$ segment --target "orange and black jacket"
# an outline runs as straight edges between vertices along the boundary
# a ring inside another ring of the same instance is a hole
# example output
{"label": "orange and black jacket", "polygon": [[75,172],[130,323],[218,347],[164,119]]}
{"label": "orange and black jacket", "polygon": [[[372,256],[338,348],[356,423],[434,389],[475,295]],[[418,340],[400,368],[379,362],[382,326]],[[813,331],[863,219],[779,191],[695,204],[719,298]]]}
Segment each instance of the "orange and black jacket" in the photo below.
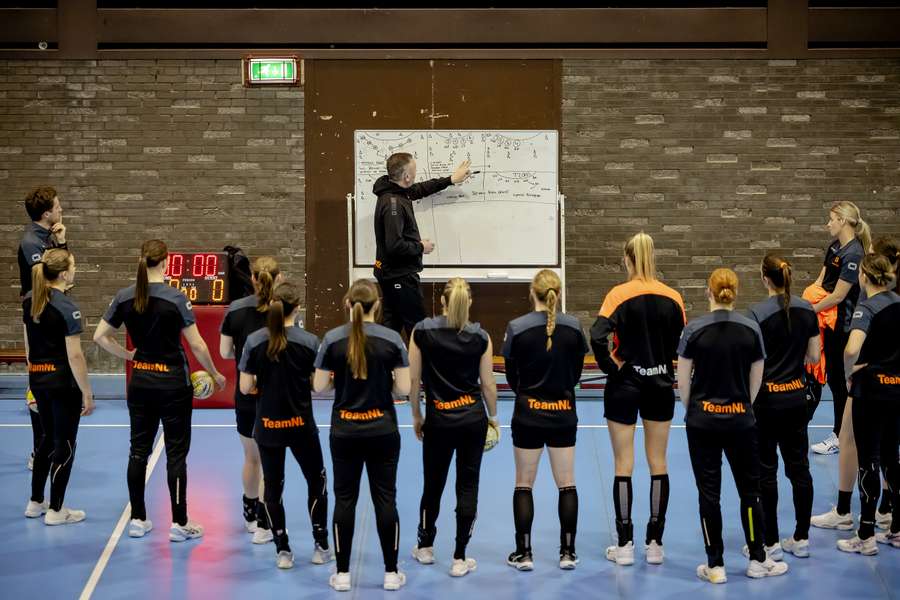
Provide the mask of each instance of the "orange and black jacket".
{"label": "orange and black jacket", "polygon": [[[673,365],[680,336],[686,322],[683,300],[679,293],[658,281],[644,281],[635,279],[613,288],[606,296],[591,330],[591,345],[599,367],[608,374],[620,371],[613,357],[626,369],[631,378],[640,384],[656,387],[671,387],[674,383]],[[612,351],[607,340],[612,334]]]}

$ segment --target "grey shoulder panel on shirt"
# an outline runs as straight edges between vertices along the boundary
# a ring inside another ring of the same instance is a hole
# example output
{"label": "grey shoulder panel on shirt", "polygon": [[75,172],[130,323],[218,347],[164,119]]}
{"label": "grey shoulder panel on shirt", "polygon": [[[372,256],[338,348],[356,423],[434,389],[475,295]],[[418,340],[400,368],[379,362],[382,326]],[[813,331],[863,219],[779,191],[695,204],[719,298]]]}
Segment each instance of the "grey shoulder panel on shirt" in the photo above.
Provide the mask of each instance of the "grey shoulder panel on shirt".
{"label": "grey shoulder panel on shirt", "polygon": [[489,335],[481,326],[479,322],[477,322],[467,324],[466,330],[474,334],[481,336],[486,342],[490,341]]}
{"label": "grey shoulder panel on shirt", "polygon": [[405,345],[399,333],[393,330],[378,324],[373,323],[366,326],[366,335],[372,337],[382,339],[391,342],[401,349],[405,350]]}
{"label": "grey shoulder panel on shirt", "polygon": [[748,327],[755,331],[755,332],[761,336],[761,330],[757,322],[735,311],[730,311],[728,320]]}
{"label": "grey shoulder panel on shirt", "polygon": [[350,332],[350,328],[349,324],[345,324],[327,332],[322,341],[322,346],[325,347],[340,341],[349,337]]}
{"label": "grey shoulder panel on shirt", "polygon": [[67,335],[74,335],[83,331],[82,318],[82,314],[79,308],[72,299],[67,296],[62,292],[54,289],[51,293],[49,304],[59,311],[66,323],[68,332]]}
{"label": "grey shoulder panel on shirt", "polygon": [[227,313],[235,312],[235,311],[250,307],[255,308],[257,305],[258,299],[256,295],[251,295],[239,299],[234,301],[230,304],[228,308]]}
{"label": "grey shoulder panel on shirt", "polygon": [[286,328],[286,336],[289,341],[303,346],[310,349],[314,352],[317,352],[319,347],[319,338],[313,334],[299,327],[294,326]]}
{"label": "grey shoulder panel on shirt", "polygon": [[446,318],[442,316],[427,318],[417,324],[415,328],[422,330],[428,330],[443,329],[448,327]]}
{"label": "grey shoulder panel on shirt", "polygon": [[120,289],[116,294],[114,298],[114,302],[118,303],[122,303],[134,299],[135,295],[135,285],[132,285],[125,288]]}
{"label": "grey shoulder panel on shirt", "polygon": [[766,299],[758,303],[751,306],[749,310],[752,319],[759,323],[761,323],[773,315],[776,314],[782,310],[782,303],[779,296],[771,296]]}
{"label": "grey shoulder panel on shirt", "polygon": [[895,292],[887,291],[878,294],[861,302],[857,305],[857,309],[864,307],[871,312],[873,317],[886,308],[900,301],[900,297]]}
{"label": "grey shoulder panel on shirt", "polygon": [[268,329],[264,327],[255,331],[248,336],[245,345],[245,352],[249,351],[263,343],[267,343],[269,336]]}
{"label": "grey shoulder panel on shirt", "polygon": [[508,326],[509,331],[515,336],[529,329],[536,327],[546,326],[546,313],[534,311],[517,318],[511,321]]}
{"label": "grey shoulder panel on shirt", "polygon": [[583,333],[580,321],[575,317],[571,315],[564,313],[558,313],[557,316],[557,326],[564,326],[572,328],[578,331]]}

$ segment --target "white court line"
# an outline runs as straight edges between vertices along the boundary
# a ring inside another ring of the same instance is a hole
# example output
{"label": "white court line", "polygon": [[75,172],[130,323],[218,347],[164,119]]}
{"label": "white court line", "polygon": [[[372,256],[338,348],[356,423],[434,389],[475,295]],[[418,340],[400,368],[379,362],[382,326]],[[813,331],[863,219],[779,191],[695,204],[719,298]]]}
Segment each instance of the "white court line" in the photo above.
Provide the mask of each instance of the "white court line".
{"label": "white court line", "polygon": [[[192,424],[191,428],[208,429],[234,429],[237,427],[232,424]],[[78,429],[85,428],[129,428],[130,424],[80,424]],[[608,429],[608,425],[589,424],[587,425],[576,425],[580,429]],[[0,428],[31,428],[31,424],[0,424]],[[833,429],[833,425],[808,425],[808,429]],[[685,429],[687,425],[681,425],[673,424],[670,428],[679,429]],[[403,429],[412,429],[413,425],[406,425],[402,424],[397,427]],[[330,428],[331,424],[321,424],[317,427],[326,429]],[[502,425],[499,427],[509,429],[511,425]],[[637,429],[644,429],[643,425],[637,425]]]}
{"label": "white court line", "polygon": [[[131,506],[129,501],[125,507],[116,526],[111,535],[86,584],[80,595],[78,600],[89,600],[94,592],[113,552],[123,533],[130,516]],[[162,453],[164,446],[164,435],[160,435],[148,462],[145,479],[145,483],[149,482],[152,473]]]}

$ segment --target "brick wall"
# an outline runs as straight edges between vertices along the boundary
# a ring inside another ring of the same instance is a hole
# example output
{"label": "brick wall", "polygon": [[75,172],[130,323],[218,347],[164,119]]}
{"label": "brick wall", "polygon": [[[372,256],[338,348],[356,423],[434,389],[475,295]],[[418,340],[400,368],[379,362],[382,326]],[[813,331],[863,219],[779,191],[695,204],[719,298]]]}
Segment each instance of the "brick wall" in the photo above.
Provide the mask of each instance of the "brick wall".
{"label": "brick wall", "polygon": [[[241,245],[249,255],[272,254],[278,256],[287,275],[302,279],[305,271],[303,93],[300,89],[243,89],[238,61],[169,61],[34,62],[0,61],[0,246],[0,347],[22,345],[16,250],[27,216],[21,202],[28,191],[38,184],[52,184],[59,192],[70,244],[79,262],[75,296],[86,318],[86,340],[116,289],[133,280],[140,242],[151,237],[163,238],[172,249],[220,249],[227,244]],[[98,370],[120,369],[120,363],[88,343],[86,349],[91,367]]]}
{"label": "brick wall", "polygon": [[693,316],[707,310],[704,294],[707,276],[718,265],[736,269],[741,281],[739,307],[765,296],[757,275],[759,262],[766,252],[775,249],[794,264],[798,288],[816,279],[829,238],[824,228],[830,203],[847,198],[860,206],[875,235],[900,236],[900,60],[795,61],[675,61],[641,60],[605,61],[564,61],[563,77],[562,190],[567,199],[568,308],[589,324],[607,290],[624,279],[621,247],[626,238],[641,229],[655,237],[663,280],[682,292]]}

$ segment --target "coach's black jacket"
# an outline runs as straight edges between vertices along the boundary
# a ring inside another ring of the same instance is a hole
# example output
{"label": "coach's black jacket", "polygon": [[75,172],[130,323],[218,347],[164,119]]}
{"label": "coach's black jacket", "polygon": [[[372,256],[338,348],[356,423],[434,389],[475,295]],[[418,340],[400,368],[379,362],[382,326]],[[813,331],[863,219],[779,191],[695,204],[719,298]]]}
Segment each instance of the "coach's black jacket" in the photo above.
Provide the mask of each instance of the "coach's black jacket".
{"label": "coach's black jacket", "polygon": [[404,188],[392,181],[386,175],[379,178],[373,186],[373,192],[378,198],[375,210],[374,220],[376,244],[376,258],[374,273],[377,279],[393,279],[420,272],[423,267],[423,248],[413,208],[412,202],[421,198],[438,192],[451,185],[450,177],[433,179]]}

